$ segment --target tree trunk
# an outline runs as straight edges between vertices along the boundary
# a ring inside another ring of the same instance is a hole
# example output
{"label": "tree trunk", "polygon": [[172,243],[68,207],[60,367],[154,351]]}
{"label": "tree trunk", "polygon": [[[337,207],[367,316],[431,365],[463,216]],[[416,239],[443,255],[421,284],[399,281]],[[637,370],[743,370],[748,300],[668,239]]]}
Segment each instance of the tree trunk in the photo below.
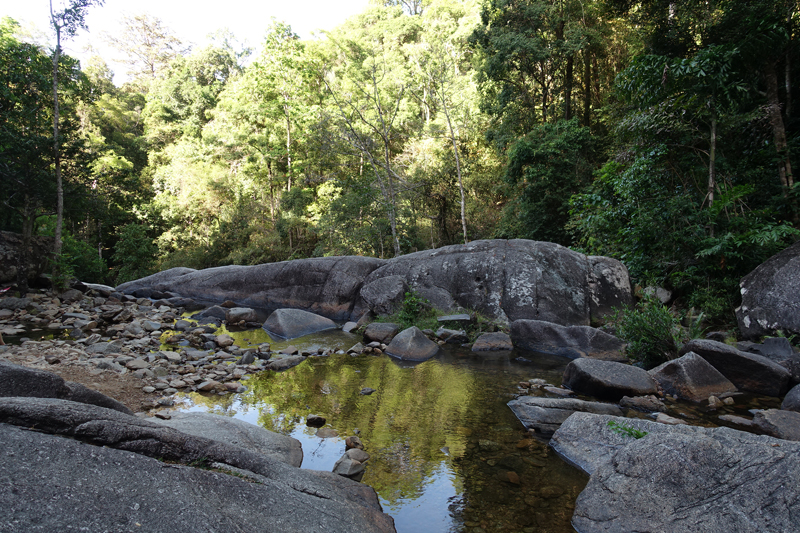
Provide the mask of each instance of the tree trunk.
{"label": "tree trunk", "polygon": [[572,117],[571,100],[573,80],[573,67],[574,57],[570,56],[567,60],[565,78],[565,119],[568,120]]}
{"label": "tree trunk", "polygon": [[585,127],[590,127],[591,92],[591,67],[590,56],[588,50],[583,50],[584,68],[584,98],[583,121]]}
{"label": "tree trunk", "polygon": [[291,147],[291,124],[288,104],[284,104],[284,109],[286,120],[286,127],[287,137],[286,142],[287,164],[287,191],[291,189],[292,183],[292,176],[291,172],[292,170]]}
{"label": "tree trunk", "polygon": [[447,121],[455,159],[460,196],[461,219],[464,242],[464,245],[468,243],[467,225],[466,221],[465,206],[465,192],[463,184],[459,153],[455,134],[445,97],[442,90],[440,93],[444,113]]}
{"label": "tree trunk", "polygon": [[774,142],[779,158],[778,169],[781,182],[785,196],[792,187],[794,183],[784,124],[778,92],[778,82],[775,62],[770,62],[765,65],[764,73],[767,83],[767,99],[768,103],[767,107],[773,131],[774,138]]}
{"label": "tree trunk", "polygon": [[[61,53],[60,42],[60,27],[53,18],[53,23],[56,33],[56,45],[53,56],[53,88],[54,108],[53,123],[54,139],[53,143],[54,153],[54,163],[57,186],[57,215],[55,231],[54,250],[54,256],[57,257],[61,254],[62,240],[63,210],[63,190],[60,160],[59,133],[59,111],[58,88],[58,65]],[[51,12],[51,17],[53,17],[52,11],[52,0],[50,4]]]}

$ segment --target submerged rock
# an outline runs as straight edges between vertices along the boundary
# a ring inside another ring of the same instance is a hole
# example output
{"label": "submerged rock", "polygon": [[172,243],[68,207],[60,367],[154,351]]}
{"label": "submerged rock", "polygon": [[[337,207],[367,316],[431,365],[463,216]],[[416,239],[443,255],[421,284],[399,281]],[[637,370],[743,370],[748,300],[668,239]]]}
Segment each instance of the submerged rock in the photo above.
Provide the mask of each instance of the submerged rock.
{"label": "submerged rock", "polygon": [[513,349],[513,344],[510,336],[505,333],[499,332],[493,333],[484,333],[478,337],[472,346],[472,351],[475,352],[498,351],[508,351]]}

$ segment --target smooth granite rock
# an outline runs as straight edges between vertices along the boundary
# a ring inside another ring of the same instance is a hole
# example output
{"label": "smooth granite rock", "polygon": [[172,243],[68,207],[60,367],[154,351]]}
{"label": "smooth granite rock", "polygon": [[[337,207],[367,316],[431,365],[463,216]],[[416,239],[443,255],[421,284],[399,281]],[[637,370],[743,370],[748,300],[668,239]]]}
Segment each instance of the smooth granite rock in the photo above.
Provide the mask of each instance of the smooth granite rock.
{"label": "smooth granite rock", "polygon": [[515,346],[529,350],[568,357],[573,359],[581,357],[622,362],[628,361],[623,353],[625,343],[616,337],[600,330],[589,326],[564,326],[538,320],[516,320],[511,325],[511,337]]}
{"label": "smooth granite rock", "polygon": [[293,339],[314,333],[337,328],[336,323],[328,318],[298,309],[278,309],[272,313],[264,323],[263,328],[272,335],[287,339]]}
{"label": "smooth granite rock", "polygon": [[640,368],[616,362],[582,358],[571,361],[567,366],[563,375],[563,385],[578,393],[589,395],[602,399],[617,401],[624,396],[644,396],[657,393],[656,383],[646,371]]}
{"label": "smooth granite rock", "polygon": [[771,409],[756,412],[753,419],[753,425],[766,434],[781,439],[793,441],[800,441],[800,413],[795,411]]}
{"label": "smooth granite rock", "polygon": [[524,396],[511,401],[507,404],[525,427],[546,435],[552,434],[567,418],[575,412],[586,412],[619,416],[623,414],[620,408],[613,404],[586,401],[570,398],[552,398]]}
{"label": "smooth granite rock", "polygon": [[781,410],[787,410],[791,411],[800,412],[800,385],[796,385],[788,392],[783,401],[781,405]]}
{"label": "smooth granite rock", "polygon": [[439,349],[438,345],[426,337],[424,333],[416,326],[412,326],[396,335],[386,349],[386,353],[391,356],[406,361],[425,361],[431,358],[437,354]]}
{"label": "smooth granite rock", "polygon": [[688,352],[680,358],[667,362],[649,371],[649,373],[661,387],[664,393],[676,396],[679,398],[695,402],[703,402],[713,395],[718,396],[725,393],[736,392],[737,388],[707,361],[693,352]]}
{"label": "smooth granite rock", "polygon": [[473,344],[472,349],[473,352],[499,351],[509,351],[513,349],[513,344],[510,336],[505,333],[499,332],[495,332],[493,333],[484,333],[477,338]]}
{"label": "smooth granite rock", "polygon": [[264,455],[298,468],[302,464],[303,454],[301,443],[297,439],[276,433],[235,418],[208,413],[190,412],[172,412],[168,421],[154,418],[150,420],[188,434],[242,447],[253,452]]}
{"label": "smooth granite rock", "polygon": [[368,342],[377,342],[385,344],[389,344],[394,337],[400,332],[400,325],[393,323],[387,323],[373,322],[366,327],[363,336],[364,340]]}
{"label": "smooth granite rock", "polygon": [[769,359],[759,355],[743,352],[729,345],[716,341],[701,339],[694,339],[685,344],[680,352],[681,356],[689,352],[694,352],[713,366],[740,390],[771,396],[782,396],[788,389],[790,374],[785,368]]}
{"label": "smooth granite rock", "polygon": [[779,331],[789,335],[800,333],[800,241],[769,259],[743,278],[740,283],[742,302],[736,313],[739,329],[746,339],[754,339],[766,335],[772,335]]}
{"label": "smooth granite rock", "polygon": [[[711,428],[666,425],[639,419],[627,419],[576,412],[554,434],[549,445],[568,462],[592,474],[587,487],[578,497],[572,522],[579,533],[625,532],[715,533],[720,532],[740,533],[762,531],[789,533],[800,529],[800,500],[797,496],[797,480],[800,475],[800,444],[725,428]],[[610,420],[648,433],[638,439],[614,431],[608,424]]]}

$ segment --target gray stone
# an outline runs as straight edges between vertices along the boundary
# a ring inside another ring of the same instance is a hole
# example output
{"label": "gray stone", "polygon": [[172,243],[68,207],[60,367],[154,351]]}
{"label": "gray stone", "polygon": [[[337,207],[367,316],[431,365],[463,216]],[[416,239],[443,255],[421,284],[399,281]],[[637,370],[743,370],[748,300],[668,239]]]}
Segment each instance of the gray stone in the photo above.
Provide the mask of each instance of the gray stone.
{"label": "gray stone", "polygon": [[788,392],[783,401],[781,405],[781,409],[786,410],[800,412],[800,385],[796,385]]}
{"label": "gray stone", "polygon": [[[332,474],[298,469],[239,447],[188,435],[162,425],[105,409],[74,409],[75,403],[58,400],[37,400],[40,405],[23,407],[32,400],[14,398],[5,400],[0,408],[2,420],[14,419],[21,427],[34,426],[72,438],[48,435],[0,423],[0,439],[3,443],[0,478],[14,480],[14,490],[0,491],[0,508],[14,510],[13,519],[4,521],[4,532],[84,530],[91,531],[151,531],[157,533],[181,531],[259,531],[268,523],[271,531],[287,533],[301,531],[357,531],[389,533],[394,531],[392,519],[382,513],[373,489]],[[166,463],[161,460],[214,467],[213,471]],[[232,471],[246,479],[223,473]],[[89,447],[78,440],[98,444]],[[43,503],[61,501],[70,505]],[[34,463],[37,475],[30,475]],[[58,407],[55,402],[72,405]]]}
{"label": "gray stone", "polygon": [[[572,522],[575,530],[585,533],[645,531],[679,533],[753,532],[760,531],[790,532],[800,530],[800,501],[796,496],[796,480],[800,474],[800,444],[754,435],[731,429],[665,425],[638,419],[623,419],[577,412],[563,424],[550,441],[551,447],[568,462],[592,474],[587,487],[578,497]],[[648,435],[639,439],[615,432],[608,425],[609,420],[645,431]]]}
{"label": "gray stone", "polygon": [[[31,305],[31,300],[28,298],[24,298],[7,297],[3,298],[0,298],[0,309],[6,309],[11,310],[24,309]],[[1,234],[5,232],[0,232]]]}
{"label": "gray stone", "polygon": [[218,346],[222,348],[226,348],[232,346],[235,341],[230,335],[226,334],[221,334],[216,337],[215,341]]}
{"label": "gray stone", "polygon": [[578,393],[590,395],[601,399],[618,400],[625,396],[644,396],[657,393],[656,383],[646,371],[640,368],[616,362],[582,358],[571,361],[566,367],[563,377],[563,385]]}
{"label": "gray stone", "polygon": [[720,415],[718,418],[723,421],[740,426],[744,427],[749,428],[753,427],[753,420],[739,416],[726,414],[727,415]]}
{"label": "gray stone", "polygon": [[[22,251],[24,246],[23,236],[17,233],[0,231],[0,284],[16,283],[21,260],[24,255]],[[32,282],[45,272],[50,263],[50,256],[53,249],[54,237],[32,236],[28,248],[29,252],[26,257],[24,268],[28,281]],[[0,308],[4,304],[0,299]]]}
{"label": "gray stone", "polygon": [[311,414],[306,417],[306,425],[310,427],[321,427],[325,425],[326,419],[322,416],[314,414]]}
{"label": "gray stone", "polygon": [[686,425],[687,422],[668,415],[662,412],[659,412],[656,417],[656,422],[669,425]]}
{"label": "gray stone", "polygon": [[307,360],[302,356],[291,356],[283,358],[272,360],[269,363],[266,367],[267,368],[274,371],[283,371],[298,365]]}
{"label": "gray stone", "polygon": [[640,396],[632,397],[624,396],[620,401],[620,406],[645,412],[662,412],[666,411],[666,407],[656,396],[650,395],[648,396]]}
{"label": "gray stone", "polygon": [[336,462],[333,468],[333,473],[336,474],[347,477],[352,477],[364,471],[365,469],[364,465],[360,462],[349,457],[345,454]]}
{"label": "gray stone", "polygon": [[513,346],[512,341],[510,336],[501,332],[496,332],[492,333],[484,333],[477,338],[472,347],[472,352],[479,352],[505,350],[512,350]]}
{"label": "gray stone", "polygon": [[737,391],[736,386],[704,359],[693,352],[688,352],[680,358],[667,362],[649,371],[650,375],[654,378],[665,393],[683,399],[695,402],[702,402],[712,395],[718,395]]}
{"label": "gray stone", "polygon": [[800,355],[793,355],[793,356],[779,363],[783,367],[787,369],[790,373],[790,385],[792,386],[800,384]]}
{"label": "gray stone", "polygon": [[745,341],[737,343],[737,348],[743,351],[757,354],[768,358],[776,362],[779,362],[791,358],[795,353],[788,339],[784,337],[770,337],[765,339],[760,343]]}
{"label": "gray stone", "polygon": [[575,412],[587,412],[622,416],[622,412],[618,406],[611,404],[592,402],[569,398],[551,398],[524,396],[508,402],[508,405],[523,425],[528,429],[532,429],[545,435],[551,434],[570,416]]}
{"label": "gray stone", "polygon": [[439,349],[438,345],[426,337],[424,333],[416,326],[412,326],[396,335],[386,349],[386,353],[393,357],[408,361],[424,361],[429,359],[436,355]]}
{"label": "gray stone", "polygon": [[258,322],[258,316],[256,311],[250,308],[244,307],[235,307],[227,310],[225,318],[228,324],[237,324],[242,321],[249,322]]}
{"label": "gray stone", "polygon": [[357,448],[351,448],[346,450],[345,454],[350,458],[361,463],[364,463],[370,459],[370,455],[361,449]]}
{"label": "gray stone", "polygon": [[161,323],[150,320],[144,320],[146,321],[142,321],[141,325],[144,330],[150,332],[157,331],[161,329]]}
{"label": "gray stone", "polygon": [[348,321],[342,327],[342,331],[346,333],[350,333],[357,329],[358,327],[358,322]]}
{"label": "gray stone", "polygon": [[319,315],[298,309],[278,309],[271,314],[263,325],[264,329],[271,334],[286,339],[292,339],[318,332],[337,328],[336,324],[331,320]]}
{"label": "gray stone", "polygon": [[403,277],[399,275],[392,275],[379,278],[371,282],[365,283],[360,292],[360,296],[366,306],[376,315],[391,315],[401,308],[405,298],[405,294],[410,290],[408,285]]}
{"label": "gray stone", "polygon": [[261,454],[290,465],[297,467],[301,465],[303,458],[303,453],[300,441],[288,436],[282,435],[231,417],[207,413],[190,412],[186,413],[172,412],[169,420],[155,420],[160,424],[167,426],[187,434],[242,447],[252,452]]}
{"label": "gray stone", "polygon": [[147,369],[152,365],[142,358],[138,358],[127,362],[125,365],[128,369],[132,370],[136,370]]}
{"label": "gray stone", "polygon": [[788,370],[774,362],[762,356],[739,351],[735,348],[719,342],[701,339],[697,339],[687,342],[680,352],[680,356],[690,352],[694,352],[711,364],[740,390],[771,396],[782,396],[788,389],[790,374]]}
{"label": "gray stone", "polygon": [[778,331],[788,334],[800,334],[800,241],[768,259],[740,281],[742,302],[736,313],[739,329],[745,338],[753,339],[766,335],[773,335]]}
{"label": "gray stone", "polygon": [[446,343],[462,344],[468,342],[469,340],[464,330],[456,330],[448,329],[441,327],[436,331],[436,337]]}
{"label": "gray stone", "polygon": [[363,335],[365,342],[377,342],[385,344],[389,344],[394,337],[400,332],[400,325],[393,323],[387,323],[373,322],[368,325],[365,330]]}
{"label": "gray stone", "polygon": [[436,319],[440,323],[446,323],[450,322],[452,323],[456,323],[460,325],[466,326],[472,323],[473,321],[472,317],[468,314],[456,314],[452,315],[441,316]]}
{"label": "gray stone", "polygon": [[796,441],[800,441],[800,412],[774,409],[769,409],[756,412],[753,420],[754,426],[766,434],[781,439]]}
{"label": "gray stone", "polygon": [[349,349],[348,348],[347,353],[352,354],[360,354],[364,351],[364,347],[362,343],[357,343]]}
{"label": "gray stone", "polygon": [[649,286],[644,289],[643,294],[646,296],[654,296],[661,304],[666,305],[671,301],[672,297],[672,292],[662,287],[653,286]]}
{"label": "gray stone", "polygon": [[61,301],[67,304],[78,302],[82,300],[84,296],[82,292],[76,289],[68,289],[60,294],[59,297]]}
{"label": "gray stone", "polygon": [[511,325],[511,337],[515,346],[529,350],[574,358],[584,357],[622,362],[626,361],[623,351],[625,345],[620,339],[593,327],[585,326],[563,326],[553,323],[536,320],[516,320]]}
{"label": "gray stone", "polygon": [[240,359],[238,363],[242,365],[247,365],[252,364],[255,360],[256,357],[254,352],[252,351],[248,351],[250,352],[245,353]]}
{"label": "gray stone", "polygon": [[179,353],[172,351],[159,351],[158,354],[159,355],[171,363],[177,364],[181,362],[181,356]]}

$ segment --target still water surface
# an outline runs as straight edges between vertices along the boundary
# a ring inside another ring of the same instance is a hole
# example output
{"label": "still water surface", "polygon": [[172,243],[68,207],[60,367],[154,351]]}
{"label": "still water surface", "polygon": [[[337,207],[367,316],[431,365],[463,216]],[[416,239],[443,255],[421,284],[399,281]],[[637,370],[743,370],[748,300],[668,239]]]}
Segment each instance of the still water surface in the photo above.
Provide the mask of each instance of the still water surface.
{"label": "still water surface", "polygon": [[[225,396],[179,395],[182,410],[205,411],[231,416],[301,440],[304,452],[303,468],[330,471],[345,450],[344,438],[357,433],[370,456],[362,482],[376,489],[385,512],[393,516],[399,533],[490,532],[573,532],[570,522],[575,500],[588,478],[556,457],[544,442],[530,437],[505,404],[515,395],[518,382],[538,377],[559,385],[567,359],[528,352],[478,355],[460,348],[447,348],[432,360],[412,366],[382,355],[311,357],[301,365],[280,373],[264,372],[249,381],[246,393]],[[287,342],[273,342],[262,329],[232,333],[241,347],[270,341],[274,351],[291,344],[301,349],[324,347],[346,350],[360,339],[337,330]],[[338,436],[323,438],[304,424],[308,414],[320,414],[328,420],[325,429],[335,431]],[[359,394],[365,386],[377,390],[371,395]]]}

